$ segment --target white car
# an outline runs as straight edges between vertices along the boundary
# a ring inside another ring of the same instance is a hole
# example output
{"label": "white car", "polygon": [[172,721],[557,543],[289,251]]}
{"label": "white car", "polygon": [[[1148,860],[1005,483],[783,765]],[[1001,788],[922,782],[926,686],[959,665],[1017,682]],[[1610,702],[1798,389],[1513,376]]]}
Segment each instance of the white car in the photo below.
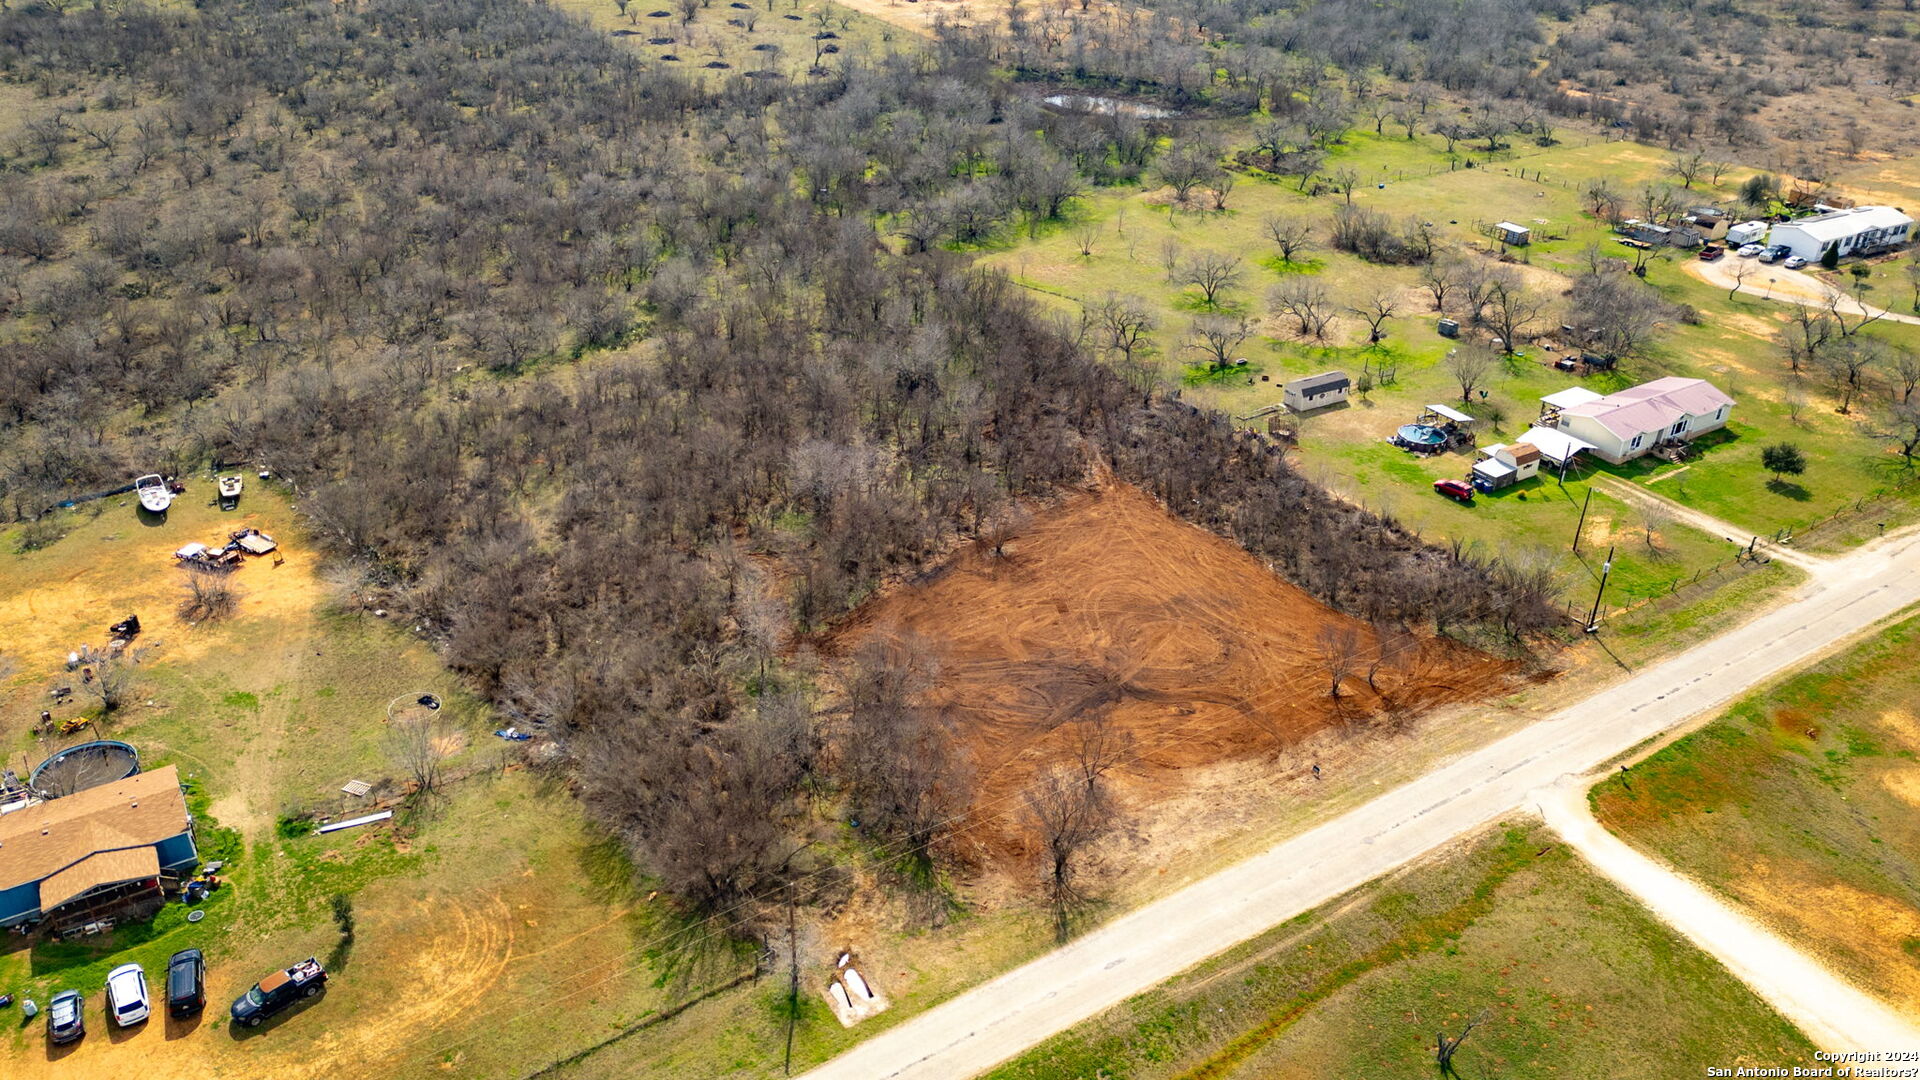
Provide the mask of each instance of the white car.
{"label": "white car", "polygon": [[108,1012],[115,1026],[126,1028],[146,1021],[150,1015],[150,1002],[143,970],[137,963],[129,963],[113,969],[106,978],[106,992]]}
{"label": "white car", "polygon": [[1756,243],[1751,243],[1742,246],[1736,250],[1736,255],[1742,257],[1754,257],[1766,250],[1764,245]]}
{"label": "white car", "polygon": [[1791,256],[1785,260],[1782,264],[1786,269],[1797,270],[1805,267],[1808,263],[1807,259],[1797,256]]}

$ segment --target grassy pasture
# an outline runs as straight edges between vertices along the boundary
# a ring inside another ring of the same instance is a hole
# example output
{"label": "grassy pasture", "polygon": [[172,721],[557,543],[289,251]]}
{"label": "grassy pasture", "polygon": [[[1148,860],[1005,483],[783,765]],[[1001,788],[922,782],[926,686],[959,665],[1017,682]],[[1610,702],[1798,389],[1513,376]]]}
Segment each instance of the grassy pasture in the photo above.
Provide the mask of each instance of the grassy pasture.
{"label": "grassy pasture", "polygon": [[1212,1078],[1424,1075],[1432,1072],[1434,1031],[1457,1033],[1469,1017],[1486,1014],[1454,1062],[1465,1076],[1673,1076],[1697,1073],[1702,1066],[1811,1063],[1812,1046],[1712,960],[1694,950],[1591,872],[1541,827],[1510,823],[1437,857],[1369,885],[1222,954],[989,1073],[993,1080],[1060,1080],[1098,1076]]}
{"label": "grassy pasture", "polygon": [[1739,703],[1711,725],[1671,745],[1592,790],[1594,810],[1609,828],[1733,899],[1845,974],[1911,1012],[1920,1008],[1920,978],[1912,961],[1920,952],[1920,830],[1914,811],[1920,803],[1920,620],[1910,620]]}
{"label": "grassy pasture", "polygon": [[[1300,463],[1313,475],[1432,534],[1486,542],[1564,547],[1575,519],[1537,508],[1564,503],[1556,484],[1543,479],[1461,509],[1428,491],[1431,478],[1466,473],[1469,454],[1419,461],[1385,445],[1384,439],[1431,401],[1459,403],[1460,391],[1442,363],[1453,343],[1435,330],[1436,314],[1413,269],[1375,266],[1322,246],[1291,266],[1279,260],[1260,223],[1270,214],[1328,219],[1342,196],[1306,197],[1291,182],[1241,177],[1224,212],[1169,209],[1165,191],[1102,189],[1086,197],[1075,221],[1033,237],[1012,231],[982,257],[1067,315],[1109,294],[1140,296],[1159,317],[1152,358],[1161,376],[1192,398],[1241,417],[1277,403],[1281,381],[1337,367],[1355,373],[1364,362],[1396,368],[1398,380],[1345,407],[1300,418]],[[1685,466],[1644,462],[1603,469],[1758,534],[1809,528],[1906,477],[1875,437],[1872,408],[1837,413],[1838,397],[1818,374],[1793,379],[1772,343],[1790,309],[1755,295],[1734,297],[1690,274],[1677,252],[1652,264],[1647,281],[1671,301],[1700,311],[1698,322],[1669,325],[1650,360],[1618,375],[1589,377],[1583,382],[1602,393],[1663,373],[1698,375],[1721,385],[1738,400],[1730,433]],[[1624,193],[1663,179],[1667,152],[1630,142],[1596,141],[1517,151],[1466,169],[1447,158],[1437,140],[1350,133],[1323,173],[1346,168],[1369,180],[1352,193],[1355,204],[1428,221],[1449,246],[1488,248],[1474,224],[1510,218],[1552,238],[1512,252],[1522,275],[1552,304],[1539,329],[1556,324],[1568,275],[1585,266],[1588,245],[1611,257],[1629,254],[1582,207],[1580,191],[1589,180],[1605,178]],[[1183,343],[1187,326],[1205,307],[1196,288],[1179,285],[1164,268],[1169,246],[1185,254],[1212,251],[1241,256],[1242,282],[1222,295],[1220,310],[1252,318],[1255,331],[1237,353],[1250,361],[1242,372],[1201,377]],[[1397,292],[1398,306],[1382,346],[1368,347],[1363,323],[1349,313],[1335,317],[1325,340],[1301,340],[1295,327],[1270,314],[1266,294],[1278,282],[1304,273],[1322,282],[1340,306],[1354,305],[1381,288]],[[1488,380],[1486,442],[1511,439],[1537,414],[1539,396],[1583,381],[1550,368],[1539,349]],[[1689,577],[1727,545],[1672,529],[1672,558],[1639,571],[1653,589]],[[1757,463],[1762,446],[1785,439],[1801,445],[1811,463],[1806,475],[1778,485]],[[1909,294],[1898,266],[1876,265],[1872,299],[1903,311]],[[1920,326],[1881,322],[1867,332],[1910,347],[1920,347]],[[1733,170],[1717,186],[1695,184],[1703,199],[1727,196],[1750,171]],[[1911,493],[1878,516],[1911,513]],[[1836,544],[1864,538],[1858,529],[1835,528]],[[1536,507],[1506,507],[1523,491]]]}
{"label": "grassy pasture", "polygon": [[[105,626],[130,611],[141,614],[148,651],[132,703],[64,743],[103,734],[133,742],[147,767],[174,763],[189,780],[202,856],[229,861],[202,923],[187,924],[183,906],[170,905],[151,923],[64,943],[0,941],[0,990],[39,1000],[70,986],[84,992],[91,1035],[72,1049],[49,1054],[40,1023],[7,1026],[0,1038],[0,1071],[9,1076],[218,1075],[244,1070],[288,1076],[439,1073],[490,1077],[520,1073],[646,1015],[670,999],[647,962],[635,964],[627,946],[656,936],[660,925],[612,847],[588,830],[566,793],[517,765],[510,772],[489,718],[462,696],[426,645],[373,616],[336,611],[284,497],[251,481],[240,512],[224,514],[206,504],[212,484],[197,476],[163,521],[142,518],[125,495],[58,515],[68,534],[42,549],[16,555],[17,528],[0,537],[0,638],[14,673],[0,685],[0,740],[13,767],[42,758],[56,743],[29,733],[50,684],[79,681],[61,665],[69,647],[103,641]],[[337,790],[355,777],[392,791],[400,776],[382,748],[387,702],[423,689],[440,693],[455,721],[447,791],[389,823],[321,836],[281,828],[281,819],[304,811],[342,813],[366,805]],[[189,540],[209,541],[244,523],[263,527],[286,546],[285,565],[257,558],[233,575],[244,594],[230,621],[190,627],[172,613],[180,592],[169,553]],[[104,971],[131,959],[157,979],[172,951],[199,946],[210,956],[209,1011],[197,1022],[156,1019],[131,1034],[108,1033],[101,1011]],[[309,954],[329,960],[339,974],[326,996],[243,1038],[227,1029],[225,1004],[263,974]],[[354,933],[343,937],[334,898],[348,897]],[[531,1009],[527,1003],[565,999],[565,1017]],[[55,707],[60,719],[84,711]]]}

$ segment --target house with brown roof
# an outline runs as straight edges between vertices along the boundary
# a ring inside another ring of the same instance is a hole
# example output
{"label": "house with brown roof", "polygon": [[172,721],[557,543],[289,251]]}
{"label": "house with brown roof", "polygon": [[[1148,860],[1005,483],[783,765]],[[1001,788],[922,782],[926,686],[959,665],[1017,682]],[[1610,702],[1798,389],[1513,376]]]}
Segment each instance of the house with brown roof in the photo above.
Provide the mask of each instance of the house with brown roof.
{"label": "house with brown roof", "polygon": [[167,893],[199,862],[192,826],[176,767],[169,766],[0,814],[0,928],[45,921],[60,931],[102,918],[140,917],[160,907]]}
{"label": "house with brown roof", "polygon": [[1543,410],[1543,422],[1592,446],[1595,455],[1616,464],[1647,454],[1663,444],[1689,441],[1705,433],[1725,427],[1734,399],[1703,379],[1667,376],[1601,397],[1578,387],[1542,399],[1550,408]]}

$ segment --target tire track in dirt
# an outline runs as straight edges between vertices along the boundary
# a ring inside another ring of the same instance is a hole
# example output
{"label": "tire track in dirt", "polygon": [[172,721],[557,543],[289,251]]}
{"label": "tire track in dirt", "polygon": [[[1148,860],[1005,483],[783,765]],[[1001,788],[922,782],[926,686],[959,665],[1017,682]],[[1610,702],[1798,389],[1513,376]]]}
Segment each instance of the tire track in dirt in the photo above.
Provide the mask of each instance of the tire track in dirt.
{"label": "tire track in dirt", "polygon": [[1069,757],[1070,728],[1098,716],[1132,736],[1134,761],[1120,779],[1132,798],[1151,800],[1177,783],[1181,769],[1273,752],[1327,727],[1380,709],[1385,695],[1420,708],[1495,693],[1515,666],[1450,642],[1427,639],[1379,676],[1379,693],[1353,678],[1337,703],[1329,698],[1319,655],[1323,627],[1351,629],[1367,651],[1377,644],[1371,627],[1322,605],[1228,541],[1178,520],[1136,488],[1114,484],[1042,512],[1002,559],[970,549],[923,583],[893,590],[872,601],[823,644],[828,654],[843,654],[872,635],[908,631],[935,645],[939,667],[927,704],[947,710],[976,764],[976,810],[1001,819],[979,831],[989,857],[1025,857],[1028,841],[1018,823],[1018,793],[1039,767]]}

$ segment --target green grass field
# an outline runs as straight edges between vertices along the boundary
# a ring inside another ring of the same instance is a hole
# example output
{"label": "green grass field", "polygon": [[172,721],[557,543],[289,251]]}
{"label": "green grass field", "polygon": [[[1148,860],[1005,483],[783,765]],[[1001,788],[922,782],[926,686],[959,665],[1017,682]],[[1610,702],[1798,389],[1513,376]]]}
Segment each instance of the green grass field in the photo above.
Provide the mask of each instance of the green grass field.
{"label": "green grass field", "polygon": [[[57,744],[29,733],[50,684],[77,682],[61,665],[69,647],[104,641],[104,626],[132,610],[142,616],[147,653],[131,704],[64,743],[103,734],[133,742],[148,768],[174,763],[189,780],[201,854],[229,862],[201,923],[187,924],[183,905],[169,905],[154,921],[64,943],[0,941],[0,991],[44,1001],[57,989],[81,989],[93,1035],[66,1054],[44,1054],[42,1024],[8,1025],[0,1039],[0,1070],[11,1076],[84,1075],[131,1068],[164,1076],[335,1067],[343,1074],[427,1075],[449,1060],[476,1077],[520,1074],[672,1001],[628,947],[658,935],[659,918],[633,890],[631,871],[582,820],[569,794],[513,761],[425,644],[373,616],[335,611],[284,497],[250,484],[241,512],[224,515],[202,502],[212,485],[196,477],[163,523],[139,518],[125,495],[59,516],[68,535],[40,550],[15,555],[18,529],[0,538],[0,637],[14,673],[0,685],[0,738],[14,767],[41,759]],[[279,823],[288,814],[363,812],[367,804],[337,790],[355,777],[378,785],[369,802],[397,789],[402,776],[382,747],[387,702],[424,689],[440,693],[457,720],[445,794],[403,807],[397,821],[328,835],[293,835]],[[234,574],[244,596],[229,622],[188,626],[171,613],[180,593],[169,552],[191,539],[210,540],[244,522],[273,532],[287,550],[285,566],[257,558]],[[201,947],[210,957],[209,1010],[199,1022],[153,1020],[142,1031],[109,1037],[101,1011],[103,973],[120,962],[141,962],[153,984],[174,950]],[[245,1039],[234,1036],[223,1019],[227,1002],[269,971],[313,954],[329,961],[338,974],[326,996]],[[355,932],[343,938],[335,898],[345,898]],[[563,1016],[527,1003],[566,1001]],[[55,705],[59,719],[89,710]]]}
{"label": "green grass field", "polygon": [[[1399,378],[1347,406],[1300,418],[1299,464],[1312,476],[1431,534],[1506,546],[1566,547],[1575,520],[1551,508],[1565,504],[1557,487],[1545,478],[1461,509],[1431,493],[1432,478],[1464,475],[1473,460],[1467,453],[1416,461],[1383,441],[1430,402],[1460,404],[1460,391],[1441,363],[1455,343],[1437,334],[1430,296],[1418,290],[1415,269],[1376,266],[1322,247],[1293,267],[1280,262],[1260,223],[1270,214],[1326,220],[1342,197],[1307,198],[1287,182],[1242,177],[1224,212],[1167,209],[1167,193],[1128,188],[1095,191],[1080,203],[1075,221],[1030,239],[1012,230],[983,257],[1050,305],[1071,313],[1110,294],[1138,296],[1159,316],[1152,357],[1163,379],[1190,397],[1241,418],[1279,402],[1279,382],[1316,371],[1392,365]],[[1909,478],[1877,438],[1870,400],[1843,416],[1831,387],[1811,373],[1789,394],[1790,373],[1772,342],[1790,309],[1745,293],[1735,299],[1687,272],[1683,251],[1651,265],[1647,281],[1670,301],[1699,310],[1699,322],[1668,325],[1649,358],[1616,375],[1584,380],[1601,393],[1661,374],[1695,375],[1714,381],[1738,401],[1729,433],[1684,466],[1644,463],[1603,469],[1758,534],[1808,530]],[[1545,149],[1522,148],[1471,169],[1455,167],[1436,140],[1356,132],[1327,165],[1382,179],[1354,191],[1354,203],[1431,222],[1447,246],[1487,248],[1474,224],[1504,219],[1530,224],[1545,239],[1514,252],[1520,271],[1550,304],[1537,330],[1559,323],[1568,274],[1584,266],[1588,244],[1613,257],[1628,254],[1582,207],[1581,187],[1603,177],[1625,192],[1662,178],[1667,152],[1628,142],[1580,141]],[[1242,282],[1221,295],[1221,309],[1253,317],[1257,330],[1238,351],[1250,364],[1235,374],[1195,380],[1185,327],[1204,309],[1198,289],[1173,282],[1164,268],[1168,250],[1240,255]],[[1366,346],[1364,324],[1350,314],[1335,318],[1325,341],[1306,340],[1268,311],[1267,291],[1278,282],[1305,273],[1322,283],[1338,303],[1352,306],[1382,287],[1401,291],[1383,346]],[[1485,385],[1483,444],[1517,437],[1538,412],[1540,396],[1583,381],[1552,369],[1537,349],[1528,361],[1511,362]],[[1668,555],[1636,561],[1641,592],[1667,587],[1725,556],[1725,542],[1673,529]],[[1912,517],[1916,488],[1807,537],[1809,542],[1839,547],[1877,534],[1877,521]],[[1777,485],[1759,463],[1760,448],[1778,440],[1800,444],[1811,465],[1795,482]],[[1900,269],[1881,266],[1872,298],[1903,311],[1907,293]],[[1920,347],[1920,326],[1881,322],[1866,332],[1910,348]],[[1734,170],[1715,188],[1697,183],[1702,199],[1726,197],[1750,171]],[[1608,531],[1630,531],[1631,523],[1609,512]],[[1084,231],[1096,232],[1090,256],[1081,254]]]}
{"label": "green grass field", "polygon": [[1485,1016],[1454,1059],[1460,1075],[1474,1077],[1589,1077],[1701,1075],[1705,1065],[1810,1064],[1813,1047],[1718,965],[1677,938],[1557,844],[1544,828],[1508,824],[1433,860],[1369,885],[1227,952],[992,1071],[992,1080],[1077,1080],[1088,1077],[1168,1078],[1404,1076],[1433,1075],[1435,1031],[1457,1033],[1469,1018]]}
{"label": "green grass field", "polygon": [[1913,962],[1920,949],[1920,830],[1920,729],[1920,620],[1910,620],[1738,704],[1715,722],[1596,787],[1590,798],[1607,827],[1732,898],[1858,982],[1911,1010],[1920,1006],[1920,979]]}

